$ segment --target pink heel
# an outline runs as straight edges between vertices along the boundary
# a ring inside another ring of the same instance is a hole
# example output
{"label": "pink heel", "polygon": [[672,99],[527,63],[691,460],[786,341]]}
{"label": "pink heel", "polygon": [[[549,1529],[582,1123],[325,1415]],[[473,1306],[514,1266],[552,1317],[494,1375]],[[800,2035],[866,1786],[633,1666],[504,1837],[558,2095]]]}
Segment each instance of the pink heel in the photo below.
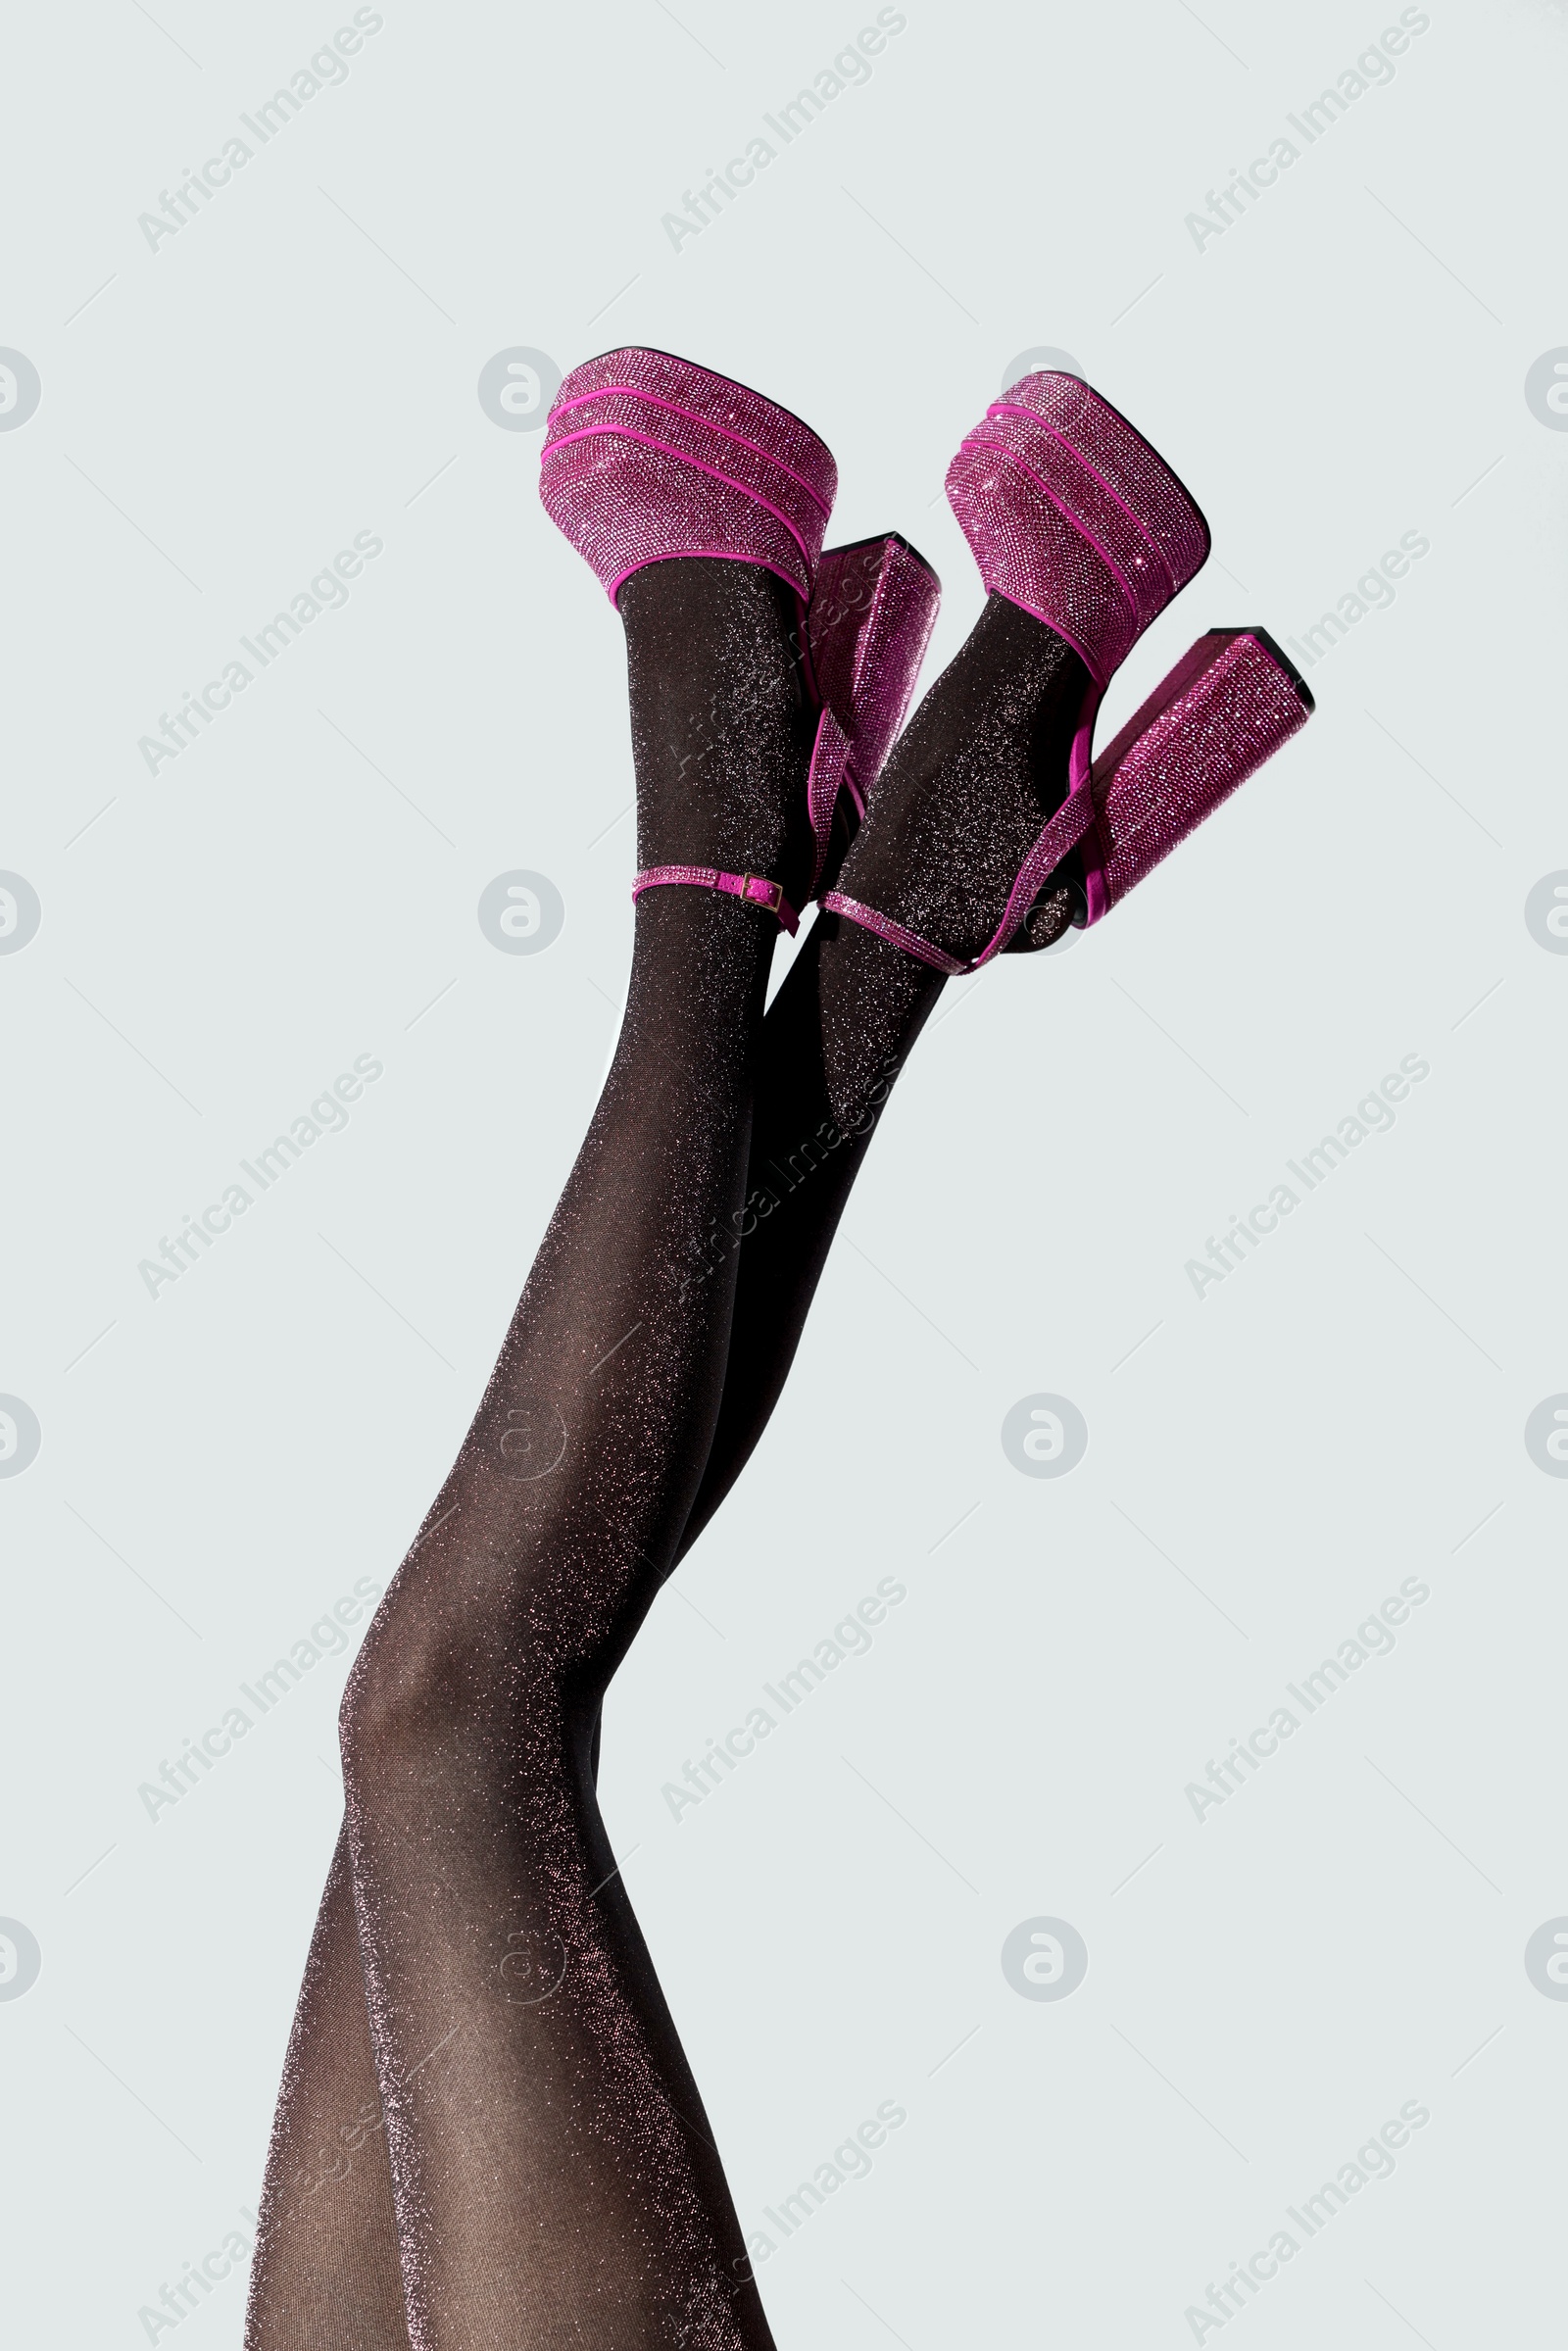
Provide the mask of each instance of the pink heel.
{"label": "pink heel", "polygon": [[946,482],[951,505],[977,557],[984,585],[1045,622],[1076,652],[1090,674],[1069,759],[1068,794],[1023,862],[994,937],[972,961],[962,961],[879,912],[831,890],[820,903],[952,976],[973,971],[1008,946],[1068,852],[1079,849],[1083,879],[1077,921],[1095,922],[1306,720],[1312,698],[1271,639],[1259,630],[1211,632],[1187,655],[1098,763],[1092,759],[1093,727],[1107,684],[1140,636],[1207,559],[1210,535],[1202,514],[1175,474],[1111,405],[1075,377],[1048,372],[1025,377],[993,406],[954,458]]}
{"label": "pink heel", "polygon": [[1307,721],[1315,703],[1303,679],[1265,630],[1215,629],[1200,637],[1095,762],[1093,776],[1094,817],[1078,844],[1084,874],[1085,923],[1099,920]]}
{"label": "pink heel", "polygon": [[836,874],[908,708],[940,604],[940,581],[923,557],[897,533],[824,551],[808,618],[808,648],[813,684],[823,709],[808,783],[808,803],[817,851],[811,897]]}

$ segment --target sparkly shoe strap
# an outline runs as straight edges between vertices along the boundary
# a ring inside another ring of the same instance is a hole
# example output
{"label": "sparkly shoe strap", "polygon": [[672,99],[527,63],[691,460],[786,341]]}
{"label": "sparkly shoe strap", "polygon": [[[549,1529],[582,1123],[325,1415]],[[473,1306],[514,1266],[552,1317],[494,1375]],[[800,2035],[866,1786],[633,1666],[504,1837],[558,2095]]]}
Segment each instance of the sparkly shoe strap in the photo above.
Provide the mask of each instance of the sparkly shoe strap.
{"label": "sparkly shoe strap", "polygon": [[788,935],[797,935],[800,917],[784,896],[781,885],[757,874],[732,874],[708,865],[674,864],[644,869],[635,876],[631,892],[634,901],[647,889],[667,885],[686,885],[707,888],[760,906],[774,915]]}
{"label": "sparkly shoe strap", "polygon": [[1047,824],[1026,858],[1011,891],[1001,924],[989,943],[972,961],[961,961],[887,915],[834,890],[824,894],[820,902],[824,910],[840,914],[949,976],[964,976],[977,970],[1005,947],[1035,901],[1042,883],[1088,829],[1095,811],[1087,775]]}
{"label": "sparkly shoe strap", "polygon": [[975,968],[974,964],[960,961],[892,918],[836,890],[823,893],[820,903],[823,911],[836,914],[867,930],[949,977],[963,976]]}

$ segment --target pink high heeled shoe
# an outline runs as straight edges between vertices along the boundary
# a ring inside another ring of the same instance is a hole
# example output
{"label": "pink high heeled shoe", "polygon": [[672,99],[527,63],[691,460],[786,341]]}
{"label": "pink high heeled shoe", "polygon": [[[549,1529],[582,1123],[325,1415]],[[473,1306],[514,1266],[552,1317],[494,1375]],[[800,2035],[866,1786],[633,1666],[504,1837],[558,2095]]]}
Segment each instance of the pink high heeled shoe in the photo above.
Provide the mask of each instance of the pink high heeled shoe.
{"label": "pink high heeled shoe", "polygon": [[[789,583],[797,598],[807,679],[819,712],[806,791],[815,850],[809,896],[836,870],[908,703],[936,613],[941,588],[931,567],[897,535],[822,552],[838,477],[831,453],[798,417],[744,386],[663,352],[633,347],[601,355],[566,375],[550,413],[541,465],[540,500],[614,600],[626,578],[646,564],[683,556],[756,563]],[[631,894],[673,883],[710,888],[763,906],[793,935],[800,919],[775,880],[694,865],[667,865],[639,872]]]}
{"label": "pink high heeled shoe", "polygon": [[1069,759],[1068,794],[1024,859],[994,936],[974,959],[964,962],[882,913],[831,889],[820,904],[953,976],[973,971],[1008,947],[1068,853],[1076,848],[1082,876],[1073,920],[1095,923],[1304,723],[1314,705],[1306,686],[1273,640],[1261,629],[1215,629],[1198,641],[1098,760],[1091,758],[1095,721],[1105,688],[1141,634],[1203,564],[1210,537],[1200,511],[1169,467],[1108,403],[1074,376],[1043,371],[1012,386],[961,445],[946,477],[949,501],[976,556],[985,587],[1043,620],[1076,652],[1090,674]]}

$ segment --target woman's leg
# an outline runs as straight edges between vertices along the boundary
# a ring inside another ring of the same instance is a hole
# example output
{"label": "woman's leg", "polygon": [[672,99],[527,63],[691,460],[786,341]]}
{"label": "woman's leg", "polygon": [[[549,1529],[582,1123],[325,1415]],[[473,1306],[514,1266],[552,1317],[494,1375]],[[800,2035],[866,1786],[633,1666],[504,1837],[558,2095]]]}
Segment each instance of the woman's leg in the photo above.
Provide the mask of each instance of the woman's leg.
{"label": "woman's leg", "polygon": [[[748,1184],[750,1201],[721,1411],[702,1487],[682,1538],[683,1555],[720,1505],[761,1435],[786,1379],[842,1213],[887,1096],[946,984],[940,973],[867,931],[834,916],[820,916],[773,1003],[764,1025]],[[961,959],[977,955],[995,931],[1026,853],[1065,794],[1068,752],[1088,677],[1079,660],[1052,630],[1002,598],[992,597],[962,650],[930,690],[893,752],[836,886],[896,917]],[[1071,900],[1065,889],[1052,894],[1016,943],[1022,953],[1047,947],[1067,928]]]}
{"label": "woman's leg", "polygon": [[245,2336],[247,2351],[410,2351],[380,2090],[369,2036],[346,1832],[339,1836],[310,1950],[284,2068],[260,2210]]}
{"label": "woman's leg", "polygon": [[[592,1794],[589,1741],[604,1685],[668,1570],[709,1453],[722,1387],[736,1261],[711,1236],[734,1231],[743,1201],[757,1053],[775,926],[760,910],[696,888],[665,887],[639,900],[627,1011],[604,1093],[458,1462],[368,1634],[345,1696],[343,1744],[357,1913],[396,2200],[410,2335],[416,2351],[507,2351],[581,2338],[609,2351],[665,2341],[729,2348],[769,2341],[710,2131],[618,1877]],[[620,592],[628,642],[642,863],[700,862],[795,881],[808,724],[790,643],[791,599],[772,576],[734,562],[674,562],[639,571]]]}
{"label": "woman's leg", "polygon": [[[741,1230],[740,1294],[716,1439],[681,1545],[684,1549],[733,1482],[776,1400],[835,1227],[886,1093],[941,990],[940,977],[868,934],[825,918],[806,946],[765,1022],[756,1129],[742,1205],[716,1216],[683,1284],[727,1287]],[[916,853],[959,879],[960,911],[991,928],[1024,849],[1058,797],[1082,673],[1060,643],[1011,608],[991,606],[964,652],[932,692],[880,787],[856,865],[892,886],[866,854],[884,840],[893,862]],[[272,2152],[251,2321],[254,2351],[294,2343],[277,2323],[285,2304],[272,2282],[279,2272],[291,2280],[299,2307],[334,2308],[317,2243],[281,2190],[295,2143],[312,2135],[288,2111],[291,2097],[314,2118],[334,2100],[346,2109],[369,2071],[368,2040],[346,1991],[329,2039],[306,2021],[314,1984],[308,1976]],[[524,1928],[504,1956],[520,1996],[547,1991],[566,1946],[552,1926]],[[332,2209],[353,2241],[353,2260],[336,2265],[355,2277],[384,2261],[384,2211],[345,2191]],[[612,1930],[670,2045],[674,2040],[630,1914],[618,1900]],[[311,2096],[304,2072],[313,2050],[350,2048],[358,2040],[359,2076]],[[535,1397],[530,1409],[549,1434],[521,1428],[519,1461],[539,1482],[570,1470],[543,1467],[560,1438]],[[558,2142],[540,2186],[547,2200],[593,2177],[578,2148]],[[318,1945],[341,1937],[346,1888],[334,1872],[318,1931]],[[404,2336],[373,2331],[368,2302],[354,2339],[374,2351],[400,2351]],[[596,1815],[578,1788],[579,1831],[611,1873]],[[666,2045],[664,2084],[679,2083],[697,2128],[701,2116],[676,2049]],[[526,2117],[505,2107],[498,2119],[501,2153]],[[548,2269],[556,2250],[547,2228],[537,2248]],[[378,2137],[365,2149],[368,2163],[380,2162]]]}

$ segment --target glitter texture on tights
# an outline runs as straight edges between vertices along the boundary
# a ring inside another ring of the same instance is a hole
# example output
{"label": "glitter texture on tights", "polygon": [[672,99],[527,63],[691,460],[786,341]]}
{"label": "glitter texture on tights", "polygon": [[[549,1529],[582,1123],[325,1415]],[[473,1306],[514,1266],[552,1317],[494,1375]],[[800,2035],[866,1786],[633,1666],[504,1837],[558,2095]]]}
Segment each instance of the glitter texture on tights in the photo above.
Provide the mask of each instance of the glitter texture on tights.
{"label": "glitter texture on tights", "polygon": [[[547,2351],[581,2340],[601,2351],[767,2351],[770,2339],[709,2126],[597,1812],[589,1754],[602,1692],[670,1566],[734,1480],[781,1386],[851,1182],[942,981],[876,938],[826,919],[807,942],[764,1023],[761,1003],[776,925],[738,903],[671,888],[640,902],[628,1005],[606,1089],[460,1456],[369,1633],[345,1699],[344,1749],[356,1913],[341,1856],[329,1885],[296,2026],[272,2153],[246,2343],[260,2351]],[[787,589],[738,564],[655,563],[626,585],[640,858],[769,867],[800,857],[808,711],[791,650]],[[998,603],[915,720],[919,769],[940,784],[973,734],[985,747],[956,789],[971,895],[1017,860],[992,838],[1058,795],[1082,667],[1041,625]],[[901,751],[871,801],[877,823],[922,857],[945,822],[897,780]],[[408,2317],[389,2290],[389,2154]],[[788,1473],[779,1511],[806,1506],[810,1486]],[[1011,780],[985,806],[1000,745]],[[886,862],[888,891],[927,886]]]}

